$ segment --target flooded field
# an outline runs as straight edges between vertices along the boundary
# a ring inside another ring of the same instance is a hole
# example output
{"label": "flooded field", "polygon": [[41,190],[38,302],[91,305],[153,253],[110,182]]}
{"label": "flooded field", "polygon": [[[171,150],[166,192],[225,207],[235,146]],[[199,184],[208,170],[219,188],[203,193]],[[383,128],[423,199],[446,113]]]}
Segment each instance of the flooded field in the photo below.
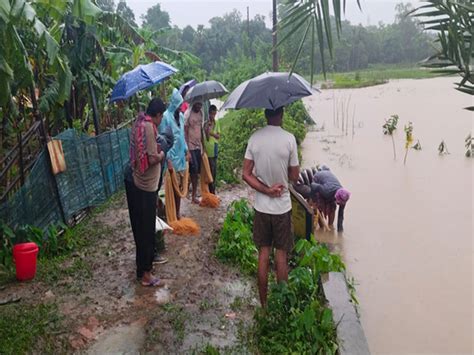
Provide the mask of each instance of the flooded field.
{"label": "flooded field", "polygon": [[[473,129],[473,114],[462,108],[472,104],[472,98],[453,89],[455,78],[438,78],[423,80],[398,80],[385,85],[355,90],[326,90],[305,100],[318,129],[309,133],[303,145],[303,166],[312,166],[318,163],[324,163],[331,167],[346,188],[353,194],[346,210],[345,233],[338,235],[334,233],[319,234],[318,239],[331,243],[343,254],[350,274],[355,278],[362,322],[372,352],[401,354],[412,353],[472,353],[473,279],[473,160],[465,157],[464,139]],[[402,127],[409,121],[413,122],[415,143],[419,138],[422,148],[421,152],[410,148],[406,165],[403,164],[405,135]],[[397,113],[400,118],[395,136],[397,161],[394,161],[391,138],[382,134],[383,120]],[[444,139],[450,154],[439,156],[437,147]],[[344,115],[344,133],[341,127]]]}

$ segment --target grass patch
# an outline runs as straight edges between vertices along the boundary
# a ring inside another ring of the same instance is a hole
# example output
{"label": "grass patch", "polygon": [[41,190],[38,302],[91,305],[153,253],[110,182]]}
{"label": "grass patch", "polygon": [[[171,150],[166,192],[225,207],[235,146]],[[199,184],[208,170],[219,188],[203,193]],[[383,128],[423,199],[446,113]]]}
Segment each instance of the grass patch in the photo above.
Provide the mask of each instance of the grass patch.
{"label": "grass patch", "polygon": [[202,311],[206,311],[210,309],[215,308],[219,306],[219,303],[215,300],[210,300],[206,298],[199,303],[199,309]]}
{"label": "grass patch", "polygon": [[78,257],[74,258],[71,258],[67,256],[62,256],[49,259],[41,259],[39,262],[37,280],[44,282],[49,285],[54,286],[59,281],[67,277],[71,277],[75,279],[75,281],[82,281],[91,279],[93,274],[92,267],[90,263],[83,259]]}
{"label": "grass patch", "polygon": [[241,199],[233,202],[230,206],[224,222],[216,248],[216,256],[221,261],[239,267],[244,274],[255,274],[257,269],[257,250],[252,238],[252,229],[254,212],[245,199]]}
{"label": "grass patch", "polygon": [[175,336],[178,342],[182,342],[184,340],[185,332],[185,326],[186,320],[188,316],[184,308],[180,305],[176,305],[169,303],[163,306],[163,309],[167,312],[169,316],[169,320],[173,329]]}
{"label": "grass patch", "polygon": [[432,72],[432,71],[418,67],[389,67],[377,66],[367,69],[358,71],[339,73],[328,73],[326,81],[322,75],[315,76],[315,80],[322,82],[322,89],[331,88],[339,89],[346,88],[360,88],[383,84],[393,79],[418,79],[431,78],[439,76],[441,75]]}
{"label": "grass patch", "polygon": [[66,345],[58,343],[56,337],[61,331],[61,320],[56,304],[50,304],[29,305],[21,304],[12,304],[8,305],[0,306],[0,352],[6,354],[22,354],[31,352],[32,348],[37,353],[63,353]]}

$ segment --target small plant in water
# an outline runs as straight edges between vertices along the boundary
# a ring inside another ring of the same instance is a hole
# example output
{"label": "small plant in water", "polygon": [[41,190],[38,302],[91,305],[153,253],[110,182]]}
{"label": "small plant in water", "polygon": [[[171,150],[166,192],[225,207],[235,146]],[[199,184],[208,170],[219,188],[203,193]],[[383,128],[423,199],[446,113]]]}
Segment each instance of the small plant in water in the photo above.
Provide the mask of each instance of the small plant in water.
{"label": "small plant in water", "polygon": [[445,155],[450,154],[448,150],[447,145],[444,141],[445,140],[442,140],[438,147],[439,156],[440,155]]}
{"label": "small plant in water", "polygon": [[392,140],[393,148],[394,160],[396,160],[396,155],[395,144],[394,140],[393,133],[397,128],[399,117],[398,115],[393,115],[387,120],[386,118],[385,122],[386,123],[382,126],[384,135],[390,135]]}
{"label": "small plant in water", "polygon": [[421,144],[419,140],[417,140],[417,142],[412,148],[416,150],[422,150],[422,148]]}
{"label": "small plant in water", "polygon": [[409,122],[404,128],[405,133],[406,137],[405,150],[406,150],[404,160],[404,164],[406,164],[406,161],[408,153],[410,147],[413,143],[413,126],[412,122]]}
{"label": "small plant in water", "polygon": [[465,141],[465,145],[466,151],[465,156],[468,157],[474,157],[474,138],[471,133],[466,137]]}

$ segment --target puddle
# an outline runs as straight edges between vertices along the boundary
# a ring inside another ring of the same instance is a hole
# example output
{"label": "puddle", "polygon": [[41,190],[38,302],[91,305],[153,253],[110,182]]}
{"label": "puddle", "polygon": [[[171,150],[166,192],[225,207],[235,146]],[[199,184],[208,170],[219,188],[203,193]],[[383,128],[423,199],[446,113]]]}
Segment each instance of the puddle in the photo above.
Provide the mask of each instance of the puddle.
{"label": "puddle", "polygon": [[87,354],[92,355],[117,354],[139,354],[145,339],[144,322],[136,322],[129,325],[122,325],[108,330],[88,349]]}
{"label": "puddle", "polygon": [[166,287],[159,288],[155,293],[155,299],[158,304],[165,304],[170,302],[171,300],[171,296],[169,288],[165,286]]}

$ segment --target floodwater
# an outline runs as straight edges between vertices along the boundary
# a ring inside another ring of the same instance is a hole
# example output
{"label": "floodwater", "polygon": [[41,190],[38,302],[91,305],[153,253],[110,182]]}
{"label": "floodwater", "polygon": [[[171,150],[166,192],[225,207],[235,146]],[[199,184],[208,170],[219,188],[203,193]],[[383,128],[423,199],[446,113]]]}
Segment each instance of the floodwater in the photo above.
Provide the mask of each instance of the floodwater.
{"label": "floodwater", "polygon": [[[355,278],[361,320],[372,353],[410,354],[415,353],[470,354],[473,350],[473,189],[473,175],[474,159],[465,158],[464,138],[473,130],[473,114],[462,108],[473,104],[471,97],[453,89],[456,78],[437,78],[421,80],[397,80],[381,86],[351,90],[327,90],[304,100],[321,131],[311,131],[303,144],[303,166],[308,167],[323,163],[331,167],[346,188],[353,193],[346,209],[344,234],[318,233],[318,239],[332,244],[343,255],[350,275]],[[413,121],[415,143],[419,138],[422,148],[421,152],[411,149],[404,166],[404,125]],[[394,136],[397,158],[394,162],[391,138],[382,134],[384,119],[398,113],[400,120]],[[450,155],[438,155],[438,145],[444,139]],[[342,133],[342,112],[347,129]],[[335,117],[335,105],[340,119]]]}

